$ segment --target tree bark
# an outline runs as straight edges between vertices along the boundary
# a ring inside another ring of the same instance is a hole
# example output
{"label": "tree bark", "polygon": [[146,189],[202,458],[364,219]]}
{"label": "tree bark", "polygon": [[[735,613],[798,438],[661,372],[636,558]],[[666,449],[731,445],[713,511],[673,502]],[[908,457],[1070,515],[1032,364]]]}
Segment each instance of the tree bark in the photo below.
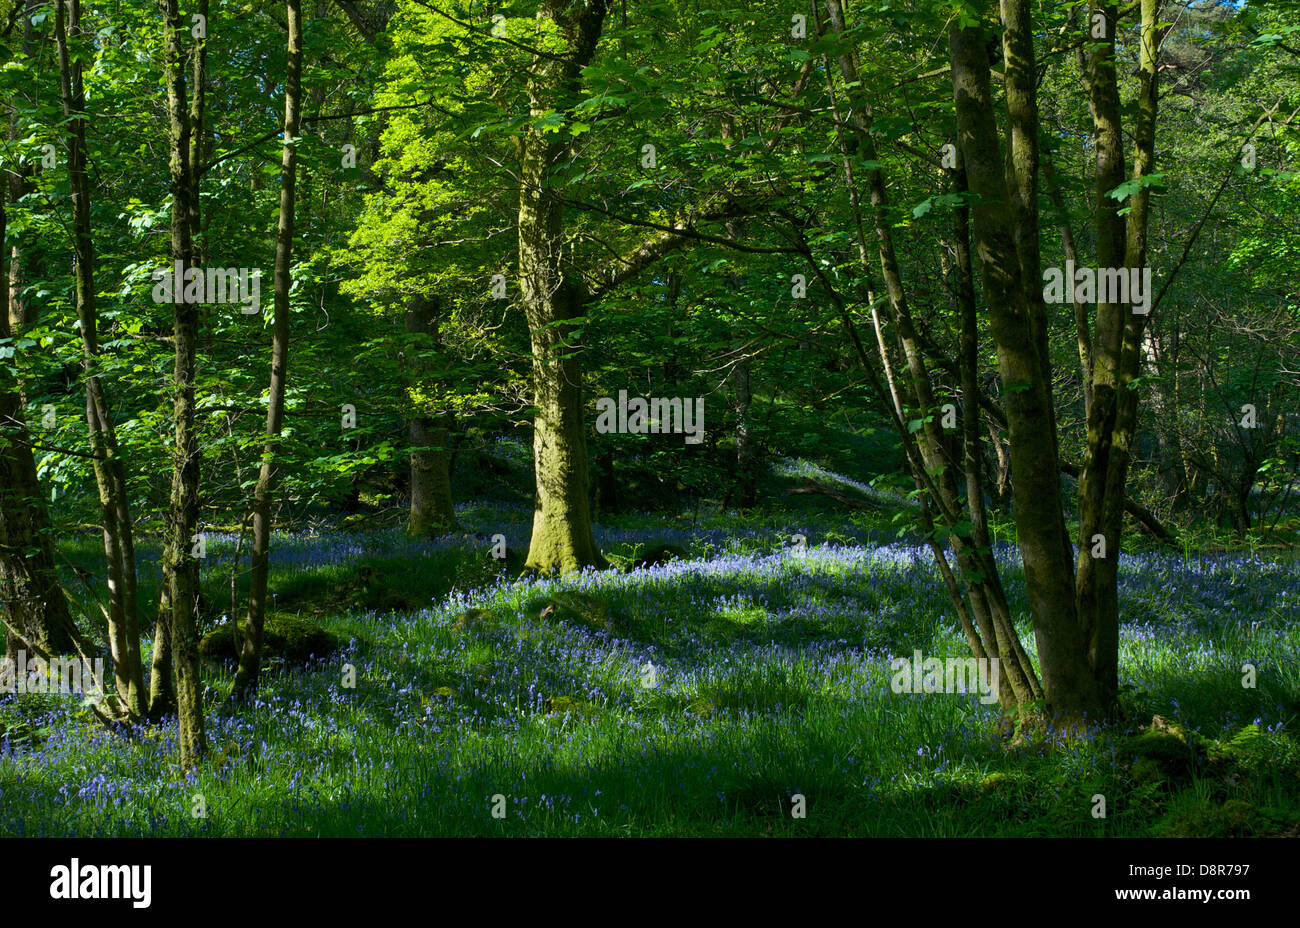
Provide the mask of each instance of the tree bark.
{"label": "tree bark", "polygon": [[176,701],[173,663],[170,606],[170,584],[165,581],[160,586],[149,685],[149,717],[153,722],[176,710]]}
{"label": "tree bark", "polygon": [[[410,478],[411,482],[408,533],[418,537],[429,537],[455,529],[456,521],[451,486],[451,434],[443,416],[425,415],[417,398],[407,423],[410,443]],[[417,297],[411,301],[406,317],[407,332],[421,337],[414,351],[437,342],[442,302],[437,298]],[[430,376],[427,364],[415,360],[409,364],[409,376],[417,394],[424,380]]]}
{"label": "tree bark", "polygon": [[[534,386],[534,445],[536,497],[532,535],[525,568],[542,574],[606,566],[594,540],[588,501],[588,471],[580,348],[574,340],[575,319],[582,315],[585,289],[579,277],[565,269],[563,255],[563,206],[554,173],[566,156],[567,144],[535,126],[526,129],[521,145],[518,245],[521,297],[530,329]],[[549,3],[543,8],[564,36],[566,48],[560,60],[536,57],[528,84],[530,112],[536,118],[549,111],[564,112],[571,104],[580,71],[594,56],[607,8],[604,0],[589,0],[576,4]]]}
{"label": "tree bark", "polygon": [[[175,303],[174,319],[173,416],[175,442],[171,494],[164,557],[170,600],[171,633],[182,770],[196,767],[207,749],[197,645],[197,618],[199,590],[199,565],[191,550],[199,516],[200,451],[197,444],[195,377],[197,363],[198,307],[181,299]],[[190,268],[192,259],[189,201],[191,194],[188,162],[191,139],[180,36],[182,29],[178,0],[162,0],[164,23],[165,80],[167,87],[170,144],[171,232],[170,249],[173,267]],[[173,281],[173,298],[179,297],[180,281]]]}
{"label": "tree bark", "polygon": [[1034,315],[1042,312],[1041,303],[1026,299],[1014,220],[995,121],[983,24],[962,29],[954,19],[948,31],[960,147],[971,192],[977,197],[972,209],[973,238],[981,261],[981,278],[996,348],[1008,423],[1015,518],[1038,647],[1044,693],[1051,711],[1067,723],[1101,715],[1103,709],[1089,666],[1075,606],[1071,547],[1064,525],[1050,372],[1035,335],[1046,325]]}
{"label": "tree bark", "polygon": [[283,425],[290,329],[290,298],[296,181],[297,153],[301,116],[302,34],[301,0],[286,0],[288,29],[284,127],[280,183],[280,206],[274,274],[273,344],[265,443],[254,498],[253,549],[248,618],[243,633],[239,664],[231,695],[234,700],[247,701],[257,689],[266,609],[271,531],[271,511],[277,479],[276,457]]}
{"label": "tree bark", "polygon": [[80,0],[58,0],[55,20],[63,113],[69,121],[68,138],[69,173],[73,207],[75,301],[83,347],[83,363],[86,379],[86,414],[95,475],[101,507],[109,593],[108,630],[117,692],[130,719],[140,719],[146,707],[139,631],[133,534],[127,485],[106,390],[98,373],[98,324],[94,272],[95,258],[91,229],[89,184],[86,171],[86,114],[81,62],[69,53],[69,40],[82,41]]}
{"label": "tree bark", "polygon": [[[45,502],[32,453],[20,385],[4,365],[0,364],[0,604],[5,616],[5,650],[10,657],[32,645],[47,653],[62,653],[72,649],[72,620],[64,592],[58,581]],[[3,246],[7,223],[5,205],[0,202],[0,280],[5,279]],[[0,340],[12,337],[8,313],[0,313]]]}

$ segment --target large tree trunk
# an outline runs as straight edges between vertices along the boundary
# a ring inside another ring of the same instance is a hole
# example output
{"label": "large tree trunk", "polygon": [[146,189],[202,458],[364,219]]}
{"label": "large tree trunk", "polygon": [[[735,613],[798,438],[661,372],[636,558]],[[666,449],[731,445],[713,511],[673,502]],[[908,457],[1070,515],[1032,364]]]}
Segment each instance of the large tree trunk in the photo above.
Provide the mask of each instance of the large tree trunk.
{"label": "large tree trunk", "polygon": [[290,295],[296,183],[296,155],[300,124],[302,57],[301,0],[286,0],[288,32],[284,127],[280,183],[281,189],[274,276],[274,310],[272,359],[265,444],[254,497],[253,550],[248,616],[244,631],[238,669],[232,690],[232,698],[245,702],[256,690],[259,676],[268,582],[271,527],[271,511],[277,476],[275,457],[279,446],[284,414],[289,341]]}
{"label": "large tree trunk", "polygon": [[[4,620],[5,652],[12,658],[17,650],[34,647],[47,654],[71,651],[71,618],[67,601],[57,577],[45,503],[31,449],[20,385],[4,365],[0,365],[0,611]],[[12,337],[8,313],[0,313],[0,340]],[[0,202],[0,249],[5,239],[7,216],[4,204]],[[0,250],[0,280],[4,279],[4,251]]]}
{"label": "large tree trunk", "polygon": [[[200,460],[195,419],[195,380],[198,333],[198,306],[182,301],[175,303],[174,319],[173,416],[175,443],[171,493],[163,566],[170,589],[171,634],[179,726],[182,770],[195,767],[207,749],[197,646],[197,618],[199,590],[199,564],[191,548],[198,524]],[[169,165],[172,214],[170,249],[173,267],[190,268],[192,259],[189,201],[191,194],[188,162],[191,137],[180,36],[183,29],[177,0],[163,0],[165,72],[168,100],[170,147]],[[173,281],[173,292],[176,299],[180,281]]]}
{"label": "large tree trunk", "polygon": [[85,100],[80,59],[69,55],[69,39],[82,41],[79,0],[60,0],[56,14],[56,42],[58,47],[61,95],[65,117],[69,119],[68,153],[74,217],[73,230],[75,254],[75,301],[83,345],[83,361],[86,377],[86,414],[95,475],[100,499],[109,591],[108,636],[114,664],[116,688],[127,714],[134,719],[142,718],[146,707],[139,630],[132,525],[125,474],[106,391],[98,373],[98,320],[95,302],[94,251],[91,230],[89,184],[86,171],[87,154]]}
{"label": "large tree trunk", "polygon": [[[416,397],[415,406],[407,422],[410,444],[410,502],[408,532],[416,537],[428,537],[455,529],[456,523],[451,487],[451,435],[443,416],[426,415],[419,407],[420,401]],[[439,298],[416,297],[410,304],[406,317],[406,330],[413,335],[423,336],[415,350],[437,343],[441,306]],[[429,376],[428,365],[416,361],[409,366],[412,385],[418,394],[423,381]]]}
{"label": "large tree trunk", "polygon": [[[534,390],[534,447],[536,482],[535,513],[526,568],[543,573],[574,571],[586,566],[606,566],[593,537],[588,497],[588,470],[581,367],[576,348],[566,337],[568,327],[554,324],[581,314],[581,305],[569,283],[560,283],[551,294],[548,282],[531,285],[525,282],[532,335]],[[520,249],[525,278],[538,267],[537,243],[527,241],[521,219]]]}
{"label": "large tree trunk", "polygon": [[[579,277],[564,268],[562,193],[554,176],[567,154],[567,144],[539,127],[528,127],[521,142],[520,197],[518,216],[518,245],[521,297],[530,329],[534,380],[534,445],[536,484],[535,514],[526,568],[541,573],[565,572],[606,564],[594,541],[588,498],[588,472],[581,360],[571,321],[582,315],[585,292]],[[537,118],[550,111],[564,111],[576,101],[572,99],[580,70],[593,59],[606,13],[605,0],[590,0],[570,5],[547,5],[546,10],[564,36],[566,48],[562,57],[535,58],[528,88],[531,114]]]}

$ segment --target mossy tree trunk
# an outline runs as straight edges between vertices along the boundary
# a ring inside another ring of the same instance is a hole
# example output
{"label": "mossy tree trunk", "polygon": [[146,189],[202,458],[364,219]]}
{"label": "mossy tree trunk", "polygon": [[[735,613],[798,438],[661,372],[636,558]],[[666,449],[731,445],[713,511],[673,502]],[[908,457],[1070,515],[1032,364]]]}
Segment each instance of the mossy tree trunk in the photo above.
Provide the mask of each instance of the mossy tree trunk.
{"label": "mossy tree trunk", "polygon": [[[1080,619],[1090,642],[1093,664],[1113,662],[1102,653],[1117,649],[1118,633],[1116,586],[1120,538],[1109,510],[1108,482],[1118,477],[1123,464],[1114,448],[1121,387],[1121,362],[1127,305],[1103,299],[1098,293],[1093,354],[1092,402],[1087,415],[1087,443],[1079,480],[1079,532],[1076,571],[1076,593]],[[1116,8],[1111,4],[1093,2],[1089,19],[1099,14],[1105,17],[1105,38],[1091,42],[1087,78],[1096,141],[1095,188],[1096,203],[1097,263],[1102,269],[1126,266],[1126,231],[1118,200],[1106,195],[1126,179],[1115,54]],[[1100,684],[1108,691],[1116,689],[1111,670],[1102,670]],[[1094,537],[1105,538],[1106,556],[1093,557]]]}
{"label": "mossy tree trunk", "polygon": [[[543,312],[531,315],[534,388],[534,451],[536,482],[536,499],[532,533],[525,568],[541,573],[568,572],[588,566],[606,566],[594,540],[588,497],[588,472],[581,362],[576,349],[565,336],[567,327],[558,324],[581,313],[580,304],[571,296],[571,287],[562,283],[554,294],[536,299]],[[526,266],[524,237],[521,227],[521,264]]]}
{"label": "mossy tree trunk", "polygon": [[1044,694],[1051,710],[1068,723],[1101,716],[1105,708],[1091,671],[1074,598],[1072,547],[1064,525],[1049,362],[1041,351],[1038,335],[1045,327],[1041,301],[1028,300],[1025,290],[1037,281],[1024,282],[1017,243],[1016,214],[996,127],[987,48],[982,24],[961,28],[955,20],[948,27],[959,141],[969,188],[976,198],[971,208],[974,243],[981,260],[981,278],[997,353],[1008,425],[1015,520],[1038,648]]}
{"label": "mossy tree trunk", "polygon": [[[568,143],[536,126],[529,126],[520,143],[520,195],[518,215],[518,248],[521,297],[530,328],[534,387],[534,448],[536,487],[534,522],[525,568],[542,573],[566,572],[606,564],[594,541],[588,498],[588,470],[580,347],[575,340],[573,320],[583,315],[584,288],[577,274],[563,265],[563,208],[555,174],[568,158]],[[604,0],[567,4],[546,4],[545,11],[565,41],[563,55],[535,59],[528,85],[530,111],[535,118],[549,112],[565,112],[575,101],[579,72],[594,56],[606,12]]]}
{"label": "mossy tree trunk", "polygon": [[[566,261],[562,193],[559,177],[567,172],[571,153],[569,141],[534,125],[527,128],[518,142],[519,172],[518,249],[521,299],[530,330],[534,387],[534,462],[537,484],[533,530],[526,568],[541,573],[563,572],[606,563],[594,543],[589,502],[581,353],[576,335],[581,317],[605,295],[682,245],[691,222],[738,214],[738,205],[725,195],[709,196],[687,219],[686,211],[665,228],[597,268],[579,269]],[[527,86],[531,116],[568,113],[579,100],[579,74],[594,58],[609,5],[603,0],[567,3],[545,3],[539,15],[548,19],[562,45],[534,58]]]}
{"label": "mossy tree trunk", "polygon": [[[1118,651],[1119,631],[1118,565],[1123,529],[1127,478],[1137,427],[1138,391],[1132,388],[1143,366],[1143,338],[1148,315],[1134,312],[1128,303],[1103,301],[1099,295],[1093,353],[1092,404],[1088,411],[1088,440],[1079,482],[1080,532],[1077,565],[1076,595],[1094,677],[1103,705],[1112,710],[1118,695]],[[1150,187],[1143,185],[1129,199],[1127,225],[1118,201],[1107,194],[1125,180],[1120,100],[1115,59],[1116,8],[1113,4],[1093,2],[1091,11],[1106,18],[1106,38],[1093,44],[1087,76],[1096,138],[1096,171],[1098,267],[1140,269],[1146,261]],[[1154,172],[1157,101],[1158,47],[1162,37],[1156,0],[1142,0],[1133,177],[1145,178]],[[1105,539],[1105,557],[1092,556],[1096,536]]]}
{"label": "mossy tree trunk", "polygon": [[[192,57],[192,75],[193,87],[188,114],[189,141],[183,154],[187,203],[185,211],[188,234],[188,261],[197,267],[205,263],[199,243],[202,226],[201,200],[199,193],[203,169],[204,147],[202,143],[206,94],[206,37],[197,39]],[[150,676],[149,717],[155,720],[177,709],[171,598],[174,559],[165,550],[163,560],[163,581],[160,587]],[[195,13],[207,19],[210,0],[198,0]],[[205,305],[200,313],[202,320],[196,322],[196,340],[200,329],[207,321],[207,311]],[[179,83],[183,93],[184,84],[182,76]]]}
{"label": "mossy tree trunk", "polygon": [[[176,301],[174,314],[173,419],[175,441],[171,493],[164,553],[165,571],[169,585],[171,635],[182,769],[195,768],[207,749],[198,654],[197,621],[199,590],[199,564],[191,548],[198,527],[200,460],[195,419],[196,408],[195,375],[197,363],[198,305]],[[180,36],[183,28],[177,0],[163,0],[165,76],[169,120],[171,213],[171,259],[189,268],[192,258],[189,199],[192,194],[189,165],[190,127]]]}

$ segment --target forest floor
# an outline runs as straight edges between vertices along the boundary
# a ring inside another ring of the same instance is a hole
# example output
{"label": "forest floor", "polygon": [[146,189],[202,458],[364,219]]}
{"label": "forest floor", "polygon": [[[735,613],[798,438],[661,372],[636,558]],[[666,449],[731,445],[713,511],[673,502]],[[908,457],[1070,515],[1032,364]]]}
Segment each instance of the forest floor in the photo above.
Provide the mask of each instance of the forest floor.
{"label": "forest floor", "polygon": [[[606,520],[597,537],[615,567],[557,579],[517,579],[530,513],[525,509],[467,505],[459,511],[465,533],[418,542],[395,532],[277,536],[273,559],[274,623],[289,640],[309,621],[332,635],[301,639],[329,656],[271,658],[256,705],[235,711],[222,704],[232,676],[215,647],[207,669],[210,763],[185,778],[177,771],[176,722],[119,732],[104,731],[74,696],[0,695],[0,835],[553,835],[1190,836],[1298,834],[1300,824],[1300,559],[1248,553],[1142,552],[1121,556],[1121,678],[1127,723],[1070,737],[1038,729],[999,734],[998,709],[973,695],[893,693],[889,661],[899,656],[969,656],[927,549],[892,535],[876,513],[839,516],[802,512],[704,519],[635,516]],[[212,625],[231,611],[234,540],[211,538],[203,589]],[[1014,611],[1025,615],[1023,577],[1006,543],[998,549]],[[69,544],[71,559],[94,564],[94,544]],[[489,555],[498,531],[511,546],[504,562]],[[234,603],[242,603],[241,568],[234,571]],[[1243,664],[1255,667],[1255,687],[1243,686]]]}

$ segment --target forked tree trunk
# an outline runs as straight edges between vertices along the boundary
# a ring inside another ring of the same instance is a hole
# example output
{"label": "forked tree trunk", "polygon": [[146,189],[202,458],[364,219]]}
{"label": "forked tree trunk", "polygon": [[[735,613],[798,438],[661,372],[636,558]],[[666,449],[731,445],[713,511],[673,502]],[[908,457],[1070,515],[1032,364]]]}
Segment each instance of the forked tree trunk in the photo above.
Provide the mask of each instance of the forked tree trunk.
{"label": "forked tree trunk", "polygon": [[[1103,497],[1102,535],[1113,541],[1113,555],[1108,559],[1105,570],[1098,573],[1097,616],[1089,637],[1090,658],[1099,689],[1108,706],[1118,699],[1118,646],[1119,632],[1118,565],[1124,520],[1127,477],[1137,431],[1139,391],[1133,386],[1141,371],[1144,355],[1143,341],[1148,316],[1124,307],[1117,387],[1116,412]],[[1158,96],[1158,48],[1165,31],[1158,26],[1158,0],[1141,0],[1138,109],[1135,131],[1133,176],[1141,179],[1155,172],[1155,143]],[[1147,262],[1150,189],[1142,184],[1130,199],[1124,266],[1140,270]]]}
{"label": "forked tree trunk", "polygon": [[1062,721],[1076,722],[1102,715],[1104,707],[1090,670],[1074,599],[1073,567],[1061,500],[1057,439],[1053,425],[1051,375],[1036,334],[1045,329],[1041,303],[1026,299],[1025,286],[1037,286],[1038,281],[1023,282],[1015,225],[995,120],[983,24],[963,29],[953,20],[948,32],[959,139],[970,191],[977,197],[972,208],[974,242],[981,259],[982,283],[996,345],[1008,425],[1015,516],[1031,611],[1033,616],[1045,697],[1051,709]]}

